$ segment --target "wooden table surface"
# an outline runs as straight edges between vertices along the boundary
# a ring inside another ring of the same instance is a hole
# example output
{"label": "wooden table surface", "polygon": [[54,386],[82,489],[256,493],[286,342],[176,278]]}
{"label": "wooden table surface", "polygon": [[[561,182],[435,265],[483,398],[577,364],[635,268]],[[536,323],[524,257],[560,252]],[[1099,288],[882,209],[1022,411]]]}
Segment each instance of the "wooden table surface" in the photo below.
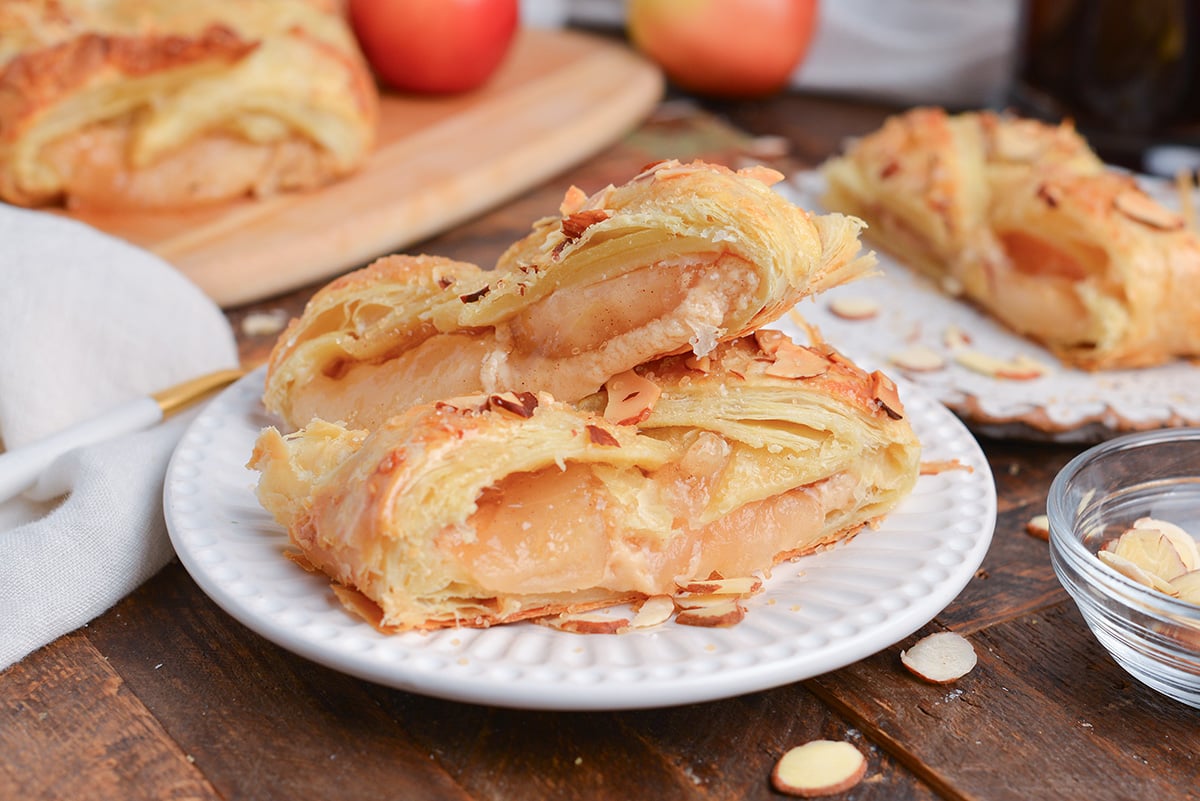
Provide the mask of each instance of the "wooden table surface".
{"label": "wooden table surface", "polygon": [[[726,700],[657,710],[569,713],[492,708],[423,697],[375,685],[314,664],[271,643],[236,622],[207,598],[176,561],[96,621],[36,652],[0,676],[0,799],[381,799],[479,801],[555,799],[764,799],[778,797],[767,782],[772,765],[788,748],[814,738],[849,740],[869,755],[868,777],[844,799],[1180,799],[1200,797],[1200,712],[1160,696],[1126,676],[1091,636],[1052,572],[1045,543],[1024,533],[1024,522],[1043,510],[1050,479],[1081,447],[982,440],[998,488],[999,514],[993,543],[979,571],[957,599],[917,634],[857,663],[817,678]],[[785,96],[759,102],[702,106],[674,97],[620,142],[508,204],[413,249],[488,264],[537,217],[553,212],[570,183],[591,190],[629,178],[642,164],[661,158],[700,156],[730,164],[760,160],[790,169],[819,162],[848,136],[875,129],[889,109],[824,98]],[[968,635],[980,656],[976,669],[952,687],[921,684],[900,666],[897,654],[921,634],[945,628]],[[248,366],[264,359],[273,336],[245,334],[242,324],[251,312],[298,312],[316,287],[229,311]]]}

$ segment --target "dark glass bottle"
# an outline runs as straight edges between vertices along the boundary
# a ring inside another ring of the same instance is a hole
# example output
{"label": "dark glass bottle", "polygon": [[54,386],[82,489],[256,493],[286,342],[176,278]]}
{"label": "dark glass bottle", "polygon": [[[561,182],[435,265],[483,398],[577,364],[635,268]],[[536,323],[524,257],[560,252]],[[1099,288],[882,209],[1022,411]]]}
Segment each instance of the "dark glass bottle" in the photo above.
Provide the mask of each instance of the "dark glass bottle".
{"label": "dark glass bottle", "polygon": [[1200,166],[1200,0],[1025,0],[1011,103],[1018,112],[1053,121],[1070,118],[1104,159],[1136,169],[1144,169],[1149,150],[1163,146],[1196,147],[1195,166]]}

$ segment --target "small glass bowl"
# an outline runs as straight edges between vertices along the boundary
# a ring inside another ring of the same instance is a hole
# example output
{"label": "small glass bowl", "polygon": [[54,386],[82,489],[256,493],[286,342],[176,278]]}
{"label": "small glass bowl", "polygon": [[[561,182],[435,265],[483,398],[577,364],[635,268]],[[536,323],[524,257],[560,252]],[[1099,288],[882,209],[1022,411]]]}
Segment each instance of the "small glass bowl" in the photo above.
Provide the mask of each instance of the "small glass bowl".
{"label": "small glass bowl", "polygon": [[1136,519],[1147,516],[1176,523],[1194,537],[1200,534],[1200,427],[1159,430],[1123,436],[1093,447],[1068,463],[1052,482],[1047,501],[1051,562],[1060,582],[1074,600],[1090,629],[1119,665],[1140,682],[1178,701],[1200,709],[1200,606],[1184,602],[1125,577],[1101,562],[1095,554],[1106,541],[1122,534]]}

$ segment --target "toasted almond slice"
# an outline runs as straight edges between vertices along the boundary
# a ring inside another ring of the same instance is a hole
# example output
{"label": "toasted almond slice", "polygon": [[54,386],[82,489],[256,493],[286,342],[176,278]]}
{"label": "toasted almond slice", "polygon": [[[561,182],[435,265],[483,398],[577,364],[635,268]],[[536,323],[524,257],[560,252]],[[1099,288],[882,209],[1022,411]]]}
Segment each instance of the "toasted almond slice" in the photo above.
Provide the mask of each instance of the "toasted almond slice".
{"label": "toasted almond slice", "polygon": [[962,348],[968,347],[972,341],[969,335],[957,326],[953,325],[949,325],[944,330],[942,336],[942,342],[948,349],[955,350]]}
{"label": "toasted almond slice", "polygon": [[871,373],[871,391],[873,397],[888,416],[895,420],[903,419],[904,409],[896,385],[889,377],[879,371]]}
{"label": "toasted almond slice", "polygon": [[748,596],[761,590],[762,584],[761,580],[753,576],[727,578],[722,578],[703,580],[693,580],[683,584],[677,584],[682,591],[687,593]]}
{"label": "toasted almond slice", "polygon": [[636,608],[636,612],[629,625],[632,629],[648,628],[656,626],[666,622],[676,610],[674,599],[668,595],[655,595],[647,598]]}
{"label": "toasted almond slice", "polygon": [[631,369],[612,377],[606,382],[607,402],[603,415],[605,419],[621,425],[629,425],[641,422],[648,417],[661,394],[661,388],[653,382],[641,376]]}
{"label": "toasted almond slice", "polygon": [[1175,547],[1169,539],[1157,529],[1134,528],[1126,531],[1119,536],[1112,548],[1107,549],[1116,555],[1129,560],[1147,572],[1168,582],[1177,576],[1188,571]]}
{"label": "toasted almond slice", "polygon": [[774,362],[766,368],[765,373],[772,376],[784,378],[797,379],[814,377],[828,372],[831,364],[826,357],[812,349],[797,345],[789,341],[783,341],[774,354]]}
{"label": "toasted almond slice", "polygon": [[1200,605],[1200,570],[1193,570],[1172,579],[1171,584],[1179,599],[1193,604]]}
{"label": "toasted almond slice", "polygon": [[844,296],[832,299],[827,306],[832,314],[840,318],[848,320],[864,320],[873,318],[879,313],[880,307],[879,303],[873,299],[864,297]]}
{"label": "toasted almond slice", "polygon": [[579,613],[566,613],[561,615],[540,618],[536,618],[535,622],[560,630],[574,633],[587,634],[610,634],[617,633],[629,627],[631,623],[630,618],[615,617],[599,612],[583,612]]}
{"label": "toasted almond slice", "polygon": [[774,329],[764,329],[755,330],[753,335],[760,350],[765,354],[774,357],[784,341],[789,341],[786,335],[781,331]]}
{"label": "toasted almond slice", "polygon": [[889,360],[902,369],[919,372],[929,372],[939,370],[945,367],[947,361],[940,353],[925,345],[916,345],[888,355]]}
{"label": "toasted almond slice", "polygon": [[992,153],[1001,160],[1013,162],[1032,162],[1045,150],[1046,146],[1043,140],[1035,136],[1031,136],[1028,131],[1019,126],[1001,125],[994,128],[991,135]]}
{"label": "toasted almond slice", "polygon": [[971,473],[975,472],[973,466],[963,463],[957,458],[941,460],[922,460],[919,465],[919,475],[938,475],[942,473],[957,470],[961,470]]}
{"label": "toasted almond slice", "polygon": [[1021,355],[1010,361],[1003,360],[972,349],[964,349],[955,353],[954,358],[957,363],[966,368],[983,375],[1013,380],[1032,380],[1046,375],[1050,370],[1047,366],[1025,355]]}
{"label": "toasted almond slice", "polygon": [[860,750],[848,742],[828,740],[814,740],[788,750],[777,762],[771,774],[772,785],[778,792],[799,797],[817,797],[845,792],[859,783],[866,774],[867,760]]}
{"label": "toasted almond slice", "polygon": [[1153,529],[1159,531],[1169,540],[1176,550],[1187,571],[1195,570],[1200,567],[1200,547],[1192,536],[1179,526],[1170,522],[1149,517],[1143,517],[1135,521],[1132,527],[1136,529]]}
{"label": "toasted almond slice", "polygon": [[746,610],[735,598],[723,597],[722,602],[695,608],[683,608],[677,614],[675,620],[677,624],[705,627],[724,627],[731,626],[739,622],[744,618]]}
{"label": "toasted almond slice", "polygon": [[737,602],[742,596],[730,593],[684,593],[674,597],[676,606],[682,610],[688,610],[709,608],[715,606],[721,606],[731,602]]}
{"label": "toasted almond slice", "polygon": [[1025,529],[1027,533],[1039,539],[1045,540],[1049,540],[1049,529],[1048,516],[1044,514],[1038,514],[1025,523]]}
{"label": "toasted almond slice", "polygon": [[566,217],[583,209],[584,205],[588,199],[588,195],[578,186],[572,185],[567,190],[559,209],[561,217]]}
{"label": "toasted almond slice", "polygon": [[1116,196],[1113,202],[1116,209],[1131,220],[1160,230],[1171,231],[1183,229],[1185,224],[1182,217],[1159,203],[1155,200],[1137,189],[1129,189]]}
{"label": "toasted almond slice", "polygon": [[930,683],[943,684],[955,681],[968,673],[977,664],[977,655],[971,643],[961,635],[950,631],[934,632],[922,638],[909,649],[901,651],[900,658],[903,665],[916,676]]}
{"label": "toasted almond slice", "polygon": [[1152,573],[1148,572],[1132,561],[1109,550],[1102,549],[1096,554],[1100,561],[1115,571],[1139,583],[1170,595],[1174,595],[1176,591],[1172,584]]}

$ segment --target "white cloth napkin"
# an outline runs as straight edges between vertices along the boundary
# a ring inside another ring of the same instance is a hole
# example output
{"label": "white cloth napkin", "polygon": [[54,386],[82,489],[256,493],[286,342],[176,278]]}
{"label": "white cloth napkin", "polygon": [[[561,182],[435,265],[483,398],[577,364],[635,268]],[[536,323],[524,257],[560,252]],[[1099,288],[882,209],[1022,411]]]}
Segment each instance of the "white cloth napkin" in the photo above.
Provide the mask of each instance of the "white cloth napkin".
{"label": "white cloth napkin", "polygon": [[[124,402],[213,370],[238,366],[237,348],[230,326],[219,308],[179,272],[154,255],[90,227],[47,212],[28,211],[0,204],[0,447],[11,450]],[[43,478],[40,498],[20,497],[0,504],[0,671],[46,643],[94,619],[160,569],[173,555],[162,514],[162,485],[167,462],[190,414],[143,431],[71,451],[58,459]]]}

